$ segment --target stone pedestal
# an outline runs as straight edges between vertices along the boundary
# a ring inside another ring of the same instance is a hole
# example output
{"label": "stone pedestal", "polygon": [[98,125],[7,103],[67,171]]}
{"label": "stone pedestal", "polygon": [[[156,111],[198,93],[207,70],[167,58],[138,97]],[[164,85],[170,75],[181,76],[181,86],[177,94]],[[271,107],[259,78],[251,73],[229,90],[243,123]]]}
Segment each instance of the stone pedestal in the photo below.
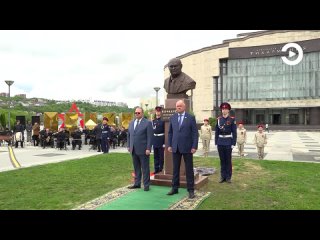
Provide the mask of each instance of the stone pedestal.
{"label": "stone pedestal", "polygon": [[[173,168],[172,153],[168,152],[167,146],[165,149],[164,156],[164,171],[155,175],[153,179],[151,179],[151,184],[155,185],[166,186],[172,186]],[[182,187],[186,188],[187,185],[186,181],[186,177],[185,164],[182,156],[182,159],[180,169],[180,187]],[[200,176],[199,174],[195,174],[195,189],[198,189],[209,181],[207,176]],[[181,99],[173,98],[169,98],[165,100],[165,106],[164,113],[166,109],[175,109],[176,102]],[[168,146],[168,144],[169,116],[163,116],[163,118],[165,122],[165,145]],[[190,108],[190,100],[188,99],[184,99],[184,101],[186,105],[186,111],[189,112]]]}

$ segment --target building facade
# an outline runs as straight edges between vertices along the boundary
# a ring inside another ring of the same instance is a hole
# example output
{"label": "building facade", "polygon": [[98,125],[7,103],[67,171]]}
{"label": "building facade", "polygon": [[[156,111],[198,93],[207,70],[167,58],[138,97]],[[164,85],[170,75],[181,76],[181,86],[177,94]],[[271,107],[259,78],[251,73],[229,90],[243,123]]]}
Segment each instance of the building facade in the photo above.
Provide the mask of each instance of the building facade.
{"label": "building facade", "polygon": [[[297,30],[274,30],[240,34],[238,38],[226,40],[221,44],[203,48],[180,56],[183,66],[182,70],[195,80],[197,84],[192,95],[193,111],[197,117],[197,122],[201,122],[205,118],[218,116],[220,103],[226,101],[232,105],[232,114],[247,124],[257,124],[261,123],[278,124],[313,125],[320,125],[320,30],[307,31]],[[296,48],[290,48],[286,51],[282,50],[287,43],[295,43],[299,45],[303,52],[301,61],[295,65],[289,65],[283,61],[283,57],[293,61],[301,55]],[[169,71],[165,67],[165,77],[169,76]],[[289,52],[294,56],[288,56]]]}

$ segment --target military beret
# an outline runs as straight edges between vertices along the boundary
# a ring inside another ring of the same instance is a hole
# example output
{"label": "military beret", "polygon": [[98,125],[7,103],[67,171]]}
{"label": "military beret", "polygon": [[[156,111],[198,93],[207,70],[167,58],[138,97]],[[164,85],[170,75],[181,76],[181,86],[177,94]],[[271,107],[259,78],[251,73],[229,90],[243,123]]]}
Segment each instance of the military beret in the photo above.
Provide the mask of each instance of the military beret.
{"label": "military beret", "polygon": [[202,121],[206,121],[208,122],[210,121],[206,118]]}
{"label": "military beret", "polygon": [[220,107],[221,111],[223,109],[227,109],[231,110],[231,105],[229,103],[225,102],[221,103]]}
{"label": "military beret", "polygon": [[259,127],[263,128],[265,127],[261,124],[260,123],[257,127],[257,128],[261,128]]}
{"label": "military beret", "polygon": [[162,107],[158,106],[156,106],[155,109],[157,111],[162,111]]}
{"label": "military beret", "polygon": [[104,120],[108,121],[108,118],[107,117],[103,117],[103,121]]}
{"label": "military beret", "polygon": [[244,124],[243,121],[239,121],[238,124]]}

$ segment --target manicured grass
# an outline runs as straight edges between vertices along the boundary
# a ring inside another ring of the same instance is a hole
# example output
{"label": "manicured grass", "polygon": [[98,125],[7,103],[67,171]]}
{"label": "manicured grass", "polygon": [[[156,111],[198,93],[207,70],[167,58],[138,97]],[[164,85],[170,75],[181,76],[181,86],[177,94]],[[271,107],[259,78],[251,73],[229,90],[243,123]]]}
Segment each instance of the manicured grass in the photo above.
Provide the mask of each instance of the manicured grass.
{"label": "manicured grass", "polygon": [[0,209],[71,209],[79,205],[102,195],[117,188],[127,185],[131,183],[131,173],[133,168],[131,158],[129,154],[118,154],[114,154],[102,155],[81,159],[27,168],[0,173]]}
{"label": "manicured grass", "polygon": [[[21,169],[0,173],[0,209],[71,209],[117,188],[122,187],[131,183],[132,162],[129,154],[114,153],[106,155],[100,155],[88,158]],[[212,192],[211,196],[200,205],[198,209],[319,209],[320,183],[319,185],[320,164],[312,163],[272,161],[266,160],[262,161],[245,159],[233,159],[233,184],[218,183],[220,176],[220,167],[219,160],[215,158],[195,158],[195,166],[215,167],[217,172],[209,177],[209,183],[200,190]],[[151,157],[150,168],[153,169],[153,157]]]}
{"label": "manicured grass", "polygon": [[212,165],[217,168],[217,174],[211,175],[208,183],[202,190],[207,191],[211,191],[212,195],[200,205],[198,209],[228,209],[235,210],[239,209],[244,210],[254,209],[265,210],[282,210],[297,209],[301,210],[312,209],[320,209],[319,201],[320,191],[320,185],[318,180],[320,176],[320,164],[314,163],[290,162],[283,161],[255,160],[243,159],[233,160],[233,171],[232,184],[224,183],[218,183],[220,176],[220,169],[219,160],[211,158],[209,160],[197,159],[194,164],[205,166]]}

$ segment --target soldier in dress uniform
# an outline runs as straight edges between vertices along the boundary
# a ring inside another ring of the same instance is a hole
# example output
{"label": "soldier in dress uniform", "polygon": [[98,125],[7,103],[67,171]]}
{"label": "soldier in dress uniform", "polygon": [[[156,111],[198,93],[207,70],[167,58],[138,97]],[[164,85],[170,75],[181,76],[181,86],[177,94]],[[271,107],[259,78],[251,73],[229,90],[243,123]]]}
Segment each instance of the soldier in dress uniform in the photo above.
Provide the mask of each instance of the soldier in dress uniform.
{"label": "soldier in dress uniform", "polygon": [[200,133],[200,137],[202,140],[204,153],[204,157],[208,157],[208,155],[210,148],[210,141],[212,137],[212,130],[210,125],[209,124],[209,119],[204,119],[204,125],[201,126]]}
{"label": "soldier in dress uniform", "polygon": [[104,117],[102,123],[98,124],[94,129],[94,133],[96,136],[97,144],[98,148],[98,152],[101,152],[101,149],[105,155],[106,154],[109,152],[109,148],[110,130],[110,126],[106,123],[108,123],[108,118],[106,117]]}
{"label": "soldier in dress uniform", "polygon": [[238,123],[237,134],[237,138],[238,154],[240,156],[244,156],[244,144],[246,143],[247,139],[246,129],[245,129],[242,121],[241,121],[239,122]]}
{"label": "soldier in dress uniform", "polygon": [[258,125],[258,130],[255,134],[254,136],[254,140],[253,140],[255,145],[256,145],[258,153],[258,157],[260,161],[261,160],[264,158],[264,148],[267,143],[267,137],[265,133],[263,131],[263,125]]}
{"label": "soldier in dress uniform", "polygon": [[153,135],[152,142],[154,153],[154,174],[161,172],[163,170],[164,162],[164,157],[165,137],[165,122],[161,119],[162,109],[159,105],[155,109],[156,118],[152,121],[153,131]]}
{"label": "soldier in dress uniform", "polygon": [[226,183],[231,183],[232,169],[232,164],[231,159],[232,153],[232,149],[236,144],[237,134],[237,130],[235,118],[228,115],[231,109],[230,103],[225,102],[220,105],[220,109],[222,112],[222,116],[218,117],[215,129],[215,145],[217,145],[218,150],[220,159],[221,169],[221,177],[219,183],[228,182]]}

